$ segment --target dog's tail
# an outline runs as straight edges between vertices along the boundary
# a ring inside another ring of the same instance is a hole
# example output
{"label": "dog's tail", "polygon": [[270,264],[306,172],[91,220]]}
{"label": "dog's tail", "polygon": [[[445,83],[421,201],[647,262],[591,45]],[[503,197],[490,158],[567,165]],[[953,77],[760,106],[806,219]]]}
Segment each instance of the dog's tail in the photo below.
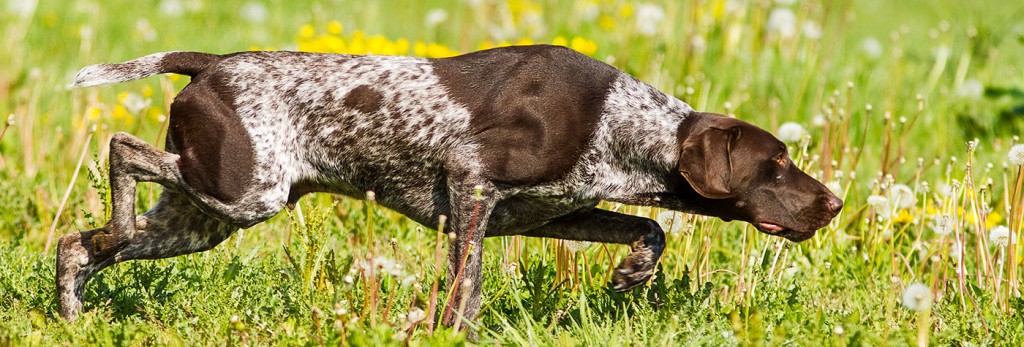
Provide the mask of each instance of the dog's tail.
{"label": "dog's tail", "polygon": [[165,73],[175,73],[194,77],[221,60],[221,56],[212,54],[193,52],[164,52],[149,55],[126,62],[113,64],[100,64],[83,67],[77,74],[75,80],[69,87],[73,88],[112,84],[145,78],[153,75]]}

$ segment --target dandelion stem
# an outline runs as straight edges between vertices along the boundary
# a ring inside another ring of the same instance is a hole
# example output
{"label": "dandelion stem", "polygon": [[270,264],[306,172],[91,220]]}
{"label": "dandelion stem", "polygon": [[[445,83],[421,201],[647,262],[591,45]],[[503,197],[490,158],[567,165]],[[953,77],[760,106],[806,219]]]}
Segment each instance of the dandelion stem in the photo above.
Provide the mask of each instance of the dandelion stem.
{"label": "dandelion stem", "polygon": [[76,181],[81,167],[82,167],[85,157],[88,152],[90,142],[95,130],[95,125],[88,132],[85,142],[83,144],[81,153],[70,181],[56,213],[49,229],[46,243],[44,249],[44,254],[47,253],[52,243],[52,241],[57,224],[68,199]]}

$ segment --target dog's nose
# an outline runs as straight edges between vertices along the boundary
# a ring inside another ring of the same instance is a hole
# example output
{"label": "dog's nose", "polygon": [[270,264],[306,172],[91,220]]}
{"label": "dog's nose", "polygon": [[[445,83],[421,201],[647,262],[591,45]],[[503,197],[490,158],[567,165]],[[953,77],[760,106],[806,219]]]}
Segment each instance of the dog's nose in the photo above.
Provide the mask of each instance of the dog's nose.
{"label": "dog's nose", "polygon": [[835,196],[830,193],[827,198],[826,203],[828,210],[833,213],[838,213],[842,208],[844,204],[842,200]]}

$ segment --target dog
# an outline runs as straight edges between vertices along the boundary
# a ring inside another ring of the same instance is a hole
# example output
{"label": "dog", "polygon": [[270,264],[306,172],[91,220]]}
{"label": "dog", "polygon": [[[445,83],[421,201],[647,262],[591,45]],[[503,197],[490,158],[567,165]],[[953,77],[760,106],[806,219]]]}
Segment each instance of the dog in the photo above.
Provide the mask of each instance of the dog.
{"label": "dog", "polygon": [[[248,52],[220,55],[191,52],[157,53],[122,63],[87,66],[78,73],[72,88],[125,82],[167,72],[192,77],[171,104],[165,151],[125,133],[116,133],[110,141],[109,172],[112,206],[111,218],[102,228],[61,236],[57,247],[56,284],[61,316],[73,321],[80,312],[85,283],[101,269],[125,260],[165,258],[212,249],[237,230],[265,221],[310,192],[327,192],[360,198],[372,190],[378,203],[427,226],[436,226],[444,218],[454,236],[448,252],[447,283],[463,285],[450,302],[466,302],[464,312],[443,314],[443,324],[476,317],[480,306],[483,237],[521,235],[630,245],[632,251],[613,272],[611,289],[625,292],[648,281],[666,245],[663,231],[654,220],[595,208],[601,200],[647,206],[749,222],[762,232],[798,242],[810,238],[836,216],[844,204],[828,188],[797,168],[789,157],[786,145],[764,130],[734,118],[703,113],[613,67],[561,46],[538,45],[498,48],[442,59],[367,55],[363,56],[290,52]],[[165,187],[155,207],[136,217],[136,184],[153,181]]]}

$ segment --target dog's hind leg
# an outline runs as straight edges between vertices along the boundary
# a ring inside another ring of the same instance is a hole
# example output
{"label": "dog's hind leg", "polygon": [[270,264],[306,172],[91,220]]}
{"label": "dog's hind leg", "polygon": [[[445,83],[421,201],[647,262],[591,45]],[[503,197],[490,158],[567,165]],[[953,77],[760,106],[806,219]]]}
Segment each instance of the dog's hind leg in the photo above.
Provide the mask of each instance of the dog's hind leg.
{"label": "dog's hind leg", "polygon": [[[210,249],[236,230],[239,226],[223,221],[229,218],[216,218],[195,206],[196,195],[184,181],[178,165],[179,155],[160,150],[128,134],[118,133],[113,136],[110,145],[110,173],[112,208],[110,221],[102,228],[62,236],[58,242],[56,263],[57,273],[56,281],[61,317],[74,320],[80,310],[85,284],[97,272],[115,263],[132,259],[152,259],[170,257]],[[164,186],[165,190],[156,206],[141,216],[135,216],[136,186],[139,182],[155,182]],[[232,217],[223,211],[212,209],[211,213]]]}
{"label": "dog's hind leg", "polygon": [[618,266],[612,276],[612,290],[620,292],[627,291],[644,283],[654,274],[657,264],[665,248],[665,235],[658,223],[650,219],[593,208],[575,212],[554,220],[538,228],[522,233],[527,236],[556,238],[560,239],[625,244],[630,245],[632,252]]}
{"label": "dog's hind leg", "polygon": [[98,249],[97,237],[109,237],[107,230],[99,229],[64,235],[58,241],[56,267],[56,283],[61,317],[73,321],[81,310],[85,285],[90,278],[104,268],[119,262],[135,259],[159,259],[208,250],[214,247],[232,234],[238,227],[208,216],[190,202],[188,197],[172,190],[165,190],[158,202],[152,209],[140,216],[132,226],[135,235],[115,244],[103,244],[107,249]]}

